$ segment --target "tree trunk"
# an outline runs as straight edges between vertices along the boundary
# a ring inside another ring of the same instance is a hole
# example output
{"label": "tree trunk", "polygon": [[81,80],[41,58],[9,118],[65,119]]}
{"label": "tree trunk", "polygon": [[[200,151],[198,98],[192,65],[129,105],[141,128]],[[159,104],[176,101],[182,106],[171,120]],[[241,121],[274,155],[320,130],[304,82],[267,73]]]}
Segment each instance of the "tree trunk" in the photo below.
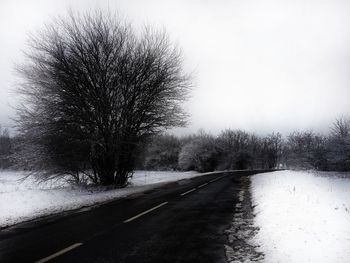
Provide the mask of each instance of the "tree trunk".
{"label": "tree trunk", "polygon": [[132,143],[128,142],[123,144],[122,143],[119,153],[120,153],[117,159],[116,166],[115,184],[119,187],[125,187],[127,184],[128,177],[131,172],[132,172],[134,167],[135,151],[135,143]]}
{"label": "tree trunk", "polygon": [[93,150],[91,154],[91,161],[92,169],[99,179],[100,183],[105,186],[112,185],[115,183],[115,169],[116,171],[115,162],[115,155],[112,150],[109,150],[108,147],[101,147],[100,145],[96,144],[93,148]]}
{"label": "tree trunk", "polygon": [[113,185],[114,183],[114,171],[108,170],[102,170],[99,176],[100,176],[101,181],[101,185],[106,186]]}

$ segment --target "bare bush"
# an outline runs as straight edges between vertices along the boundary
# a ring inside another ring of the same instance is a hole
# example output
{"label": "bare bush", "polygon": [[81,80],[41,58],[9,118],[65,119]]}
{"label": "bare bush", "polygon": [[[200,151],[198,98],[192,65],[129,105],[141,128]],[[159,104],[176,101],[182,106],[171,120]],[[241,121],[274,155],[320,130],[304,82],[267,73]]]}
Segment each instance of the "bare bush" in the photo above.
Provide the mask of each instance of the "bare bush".
{"label": "bare bush", "polygon": [[195,170],[200,172],[204,172],[213,171],[217,167],[218,157],[218,149],[216,145],[216,141],[214,137],[202,131],[199,132],[199,133],[186,139],[183,145],[179,154],[179,167],[184,170]]}
{"label": "bare bush", "polygon": [[147,145],[147,149],[145,153],[144,168],[150,170],[178,170],[178,157],[181,149],[181,145],[180,140],[176,137],[172,135],[168,135],[164,135],[154,136],[151,142]]}
{"label": "bare bush", "polygon": [[326,169],[327,165],[326,154],[327,138],[321,135],[315,133],[311,132],[294,132],[289,135],[286,143],[284,149],[284,157],[288,167],[292,168],[313,169]]}
{"label": "bare bush", "polygon": [[337,170],[346,171],[350,171],[350,119],[343,117],[338,119],[334,122],[333,126],[328,142],[328,149],[327,156],[329,163],[330,169]]}
{"label": "bare bush", "polygon": [[125,186],[129,174],[133,169],[133,163],[136,146],[142,138],[155,134],[169,127],[184,125],[187,117],[180,104],[186,99],[190,84],[188,75],[183,73],[181,52],[170,43],[165,33],[158,33],[146,28],[139,36],[128,24],[122,23],[117,17],[99,11],[82,15],[71,13],[69,17],[56,19],[43,30],[32,37],[29,43],[30,48],[26,55],[27,61],[17,69],[24,80],[19,91],[25,97],[25,102],[18,112],[18,122],[20,134],[24,141],[25,158],[29,159],[34,169],[44,169],[47,177],[69,174],[79,179],[80,174],[85,173],[95,184]]}
{"label": "bare bush", "polygon": [[252,160],[251,154],[249,150],[250,142],[250,135],[244,131],[238,130],[228,130],[230,129],[224,131],[219,135],[217,140],[218,142],[218,146],[220,150],[220,154],[219,169],[229,170],[234,169],[246,169],[251,166]]}

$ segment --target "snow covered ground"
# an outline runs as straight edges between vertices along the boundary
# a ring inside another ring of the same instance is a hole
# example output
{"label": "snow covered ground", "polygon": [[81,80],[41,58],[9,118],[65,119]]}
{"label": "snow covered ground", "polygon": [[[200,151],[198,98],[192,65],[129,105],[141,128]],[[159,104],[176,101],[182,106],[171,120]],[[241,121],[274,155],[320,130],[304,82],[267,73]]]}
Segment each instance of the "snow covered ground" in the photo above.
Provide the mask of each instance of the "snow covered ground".
{"label": "snow covered ground", "polygon": [[326,263],[343,263],[350,262],[350,174],[334,173],[326,173],[287,171],[271,172],[252,176],[251,187],[255,218],[255,226],[261,228],[251,242],[260,246],[259,250],[265,254],[264,262],[273,263],[281,262],[288,263],[301,263],[305,262]]}
{"label": "snow covered ground", "polygon": [[87,189],[76,187],[72,187],[63,181],[51,181],[38,184],[34,177],[30,176],[25,179],[22,179],[27,175],[23,172],[13,171],[0,171],[0,228],[36,218],[38,217],[69,210],[77,209],[83,207],[105,202],[112,199],[121,198],[131,194],[139,193],[156,187],[164,183],[193,177],[203,175],[196,172],[172,172],[136,171],[133,176],[130,186],[123,189],[117,189],[105,191],[100,191],[97,189],[92,190],[91,188]]}

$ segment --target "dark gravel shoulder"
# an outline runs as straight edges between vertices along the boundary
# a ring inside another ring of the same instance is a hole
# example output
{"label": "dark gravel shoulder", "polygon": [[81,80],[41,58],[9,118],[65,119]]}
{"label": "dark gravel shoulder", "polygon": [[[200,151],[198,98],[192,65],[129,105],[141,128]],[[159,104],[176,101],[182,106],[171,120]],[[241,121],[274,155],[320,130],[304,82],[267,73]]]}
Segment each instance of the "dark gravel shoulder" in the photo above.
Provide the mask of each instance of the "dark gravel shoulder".
{"label": "dark gravel shoulder", "polygon": [[253,238],[259,230],[258,228],[254,226],[254,211],[252,203],[250,187],[250,177],[242,177],[241,182],[241,186],[240,190],[238,194],[238,202],[235,203],[234,214],[232,222],[229,227],[226,231],[227,237],[227,243],[225,246],[226,255],[228,263],[241,262],[261,262],[265,259],[263,253],[259,251],[258,245],[254,244]]}

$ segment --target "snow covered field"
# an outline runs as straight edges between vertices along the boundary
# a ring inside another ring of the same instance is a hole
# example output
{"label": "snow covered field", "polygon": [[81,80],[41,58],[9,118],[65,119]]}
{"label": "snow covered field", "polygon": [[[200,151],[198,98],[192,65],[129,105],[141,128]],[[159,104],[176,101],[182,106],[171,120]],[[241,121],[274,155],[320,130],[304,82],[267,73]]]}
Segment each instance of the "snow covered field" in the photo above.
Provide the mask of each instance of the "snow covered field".
{"label": "snow covered field", "polygon": [[273,263],[281,262],[286,263],[301,263],[305,262],[326,263],[343,263],[350,262],[350,179],[349,174],[344,174],[286,171],[282,171],[256,175],[252,177],[252,182],[251,186],[255,217],[255,225],[260,229],[251,242],[260,246],[259,250],[265,254],[264,262]]}
{"label": "snow covered field", "polygon": [[9,171],[0,171],[0,228],[36,218],[42,216],[92,205],[104,202],[112,199],[124,197],[128,195],[142,192],[156,187],[163,183],[189,178],[202,175],[196,172],[171,172],[137,171],[134,174],[130,186],[123,189],[116,189],[107,191],[103,191],[73,187],[62,181],[57,181],[45,182],[38,184],[35,179],[31,176],[23,180],[25,172]]}

